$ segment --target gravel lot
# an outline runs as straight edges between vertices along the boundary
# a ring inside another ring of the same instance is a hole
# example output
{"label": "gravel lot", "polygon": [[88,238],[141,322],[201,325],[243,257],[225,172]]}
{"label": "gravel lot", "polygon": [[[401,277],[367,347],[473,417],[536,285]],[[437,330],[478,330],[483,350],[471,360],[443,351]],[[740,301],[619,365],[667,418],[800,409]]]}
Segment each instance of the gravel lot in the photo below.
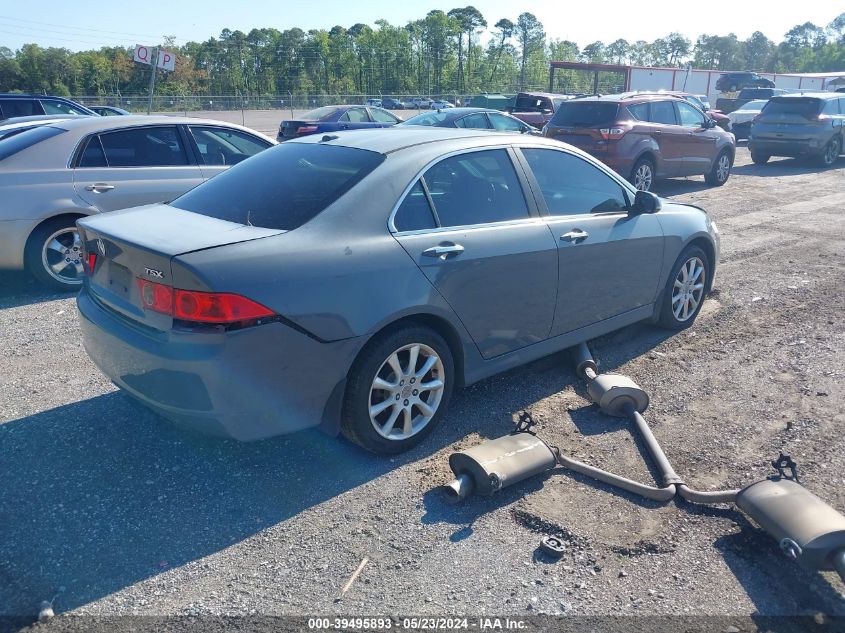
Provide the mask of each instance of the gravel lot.
{"label": "gravel lot", "polygon": [[[577,458],[647,482],[652,477],[623,421],[600,415],[561,353],[458,392],[437,436],[406,456],[379,460],[340,440],[309,432],[249,445],[207,438],[177,429],[119,394],[89,361],[80,343],[74,298],[43,293],[23,275],[4,274],[0,284],[0,614],[35,615],[42,600],[53,600],[55,612],[102,615],[145,614],[432,614],[703,614],[727,616],[845,613],[843,586],[834,574],[809,574],[783,559],[775,542],[729,507],[700,508],[680,501],[659,507],[562,471],[457,507],[445,504],[436,488],[449,480],[447,457],[454,449],[508,433],[518,412],[528,409],[540,423],[539,434]],[[658,193],[705,207],[720,224],[723,252],[714,292],[694,328],[675,335],[643,324],[591,343],[602,370],[617,370],[637,380],[652,396],[647,418],[678,472],[702,490],[739,486],[765,477],[780,449],[796,458],[806,486],[845,511],[845,442],[842,438],[845,359],[845,157],[833,169],[819,170],[789,159],[755,167],[742,147],[731,180],[722,188],[708,188],[700,177],[661,183]],[[565,534],[568,552],[555,564],[536,552],[542,534]],[[334,599],[364,556],[370,561],[343,600]]]}

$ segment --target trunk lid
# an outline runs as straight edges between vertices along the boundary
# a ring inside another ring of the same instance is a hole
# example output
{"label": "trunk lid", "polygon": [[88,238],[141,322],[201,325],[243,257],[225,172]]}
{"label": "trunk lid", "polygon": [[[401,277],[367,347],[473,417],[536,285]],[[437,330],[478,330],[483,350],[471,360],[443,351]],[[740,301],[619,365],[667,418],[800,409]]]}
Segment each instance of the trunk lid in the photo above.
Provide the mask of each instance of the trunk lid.
{"label": "trunk lid", "polygon": [[144,309],[138,279],[145,280],[172,287],[172,261],[174,257],[187,253],[280,234],[286,231],[245,225],[201,215],[162,204],[157,204],[84,218],[78,222],[86,255],[95,254],[97,259],[88,281],[89,291],[102,303],[140,324],[159,330],[168,330],[172,325],[172,318],[168,315]]}

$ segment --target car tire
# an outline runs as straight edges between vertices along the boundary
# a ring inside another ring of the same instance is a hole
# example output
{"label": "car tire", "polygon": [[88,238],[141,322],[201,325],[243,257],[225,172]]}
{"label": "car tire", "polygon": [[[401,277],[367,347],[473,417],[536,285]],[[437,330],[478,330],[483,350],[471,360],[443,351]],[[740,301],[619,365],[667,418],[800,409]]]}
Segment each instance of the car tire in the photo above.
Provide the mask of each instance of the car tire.
{"label": "car tire", "polygon": [[[712,268],[707,254],[700,247],[692,245],[684,249],[673,266],[661,298],[660,312],[657,323],[667,329],[680,330],[692,326],[704,303],[708,288],[708,277]],[[681,285],[676,287],[676,281]]]}
{"label": "car tire", "polygon": [[653,189],[655,177],[655,166],[653,161],[645,156],[636,161],[631,171],[629,182],[635,186],[638,190],[649,191]]}
{"label": "car tire", "polygon": [[822,153],[818,158],[818,163],[824,167],[829,167],[835,164],[842,151],[842,145],[839,137],[834,137],[825,147]]}
{"label": "car tire", "polygon": [[721,186],[726,183],[730,176],[732,166],[731,153],[727,150],[722,150],[717,157],[710,171],[704,175],[706,183],[712,186]]}
{"label": "car tire", "polygon": [[759,153],[752,150],[751,152],[751,159],[754,164],[759,165],[763,165],[767,163],[770,159],[770,155],[766,154]]}
{"label": "car tire", "polygon": [[75,225],[76,217],[61,217],[45,221],[32,232],[25,247],[24,256],[25,268],[43,285],[57,291],[74,291],[81,287],[84,274],[82,266],[82,245]]}
{"label": "car tire", "polygon": [[[436,331],[423,325],[408,324],[386,332],[368,343],[359,355],[349,373],[341,415],[341,432],[347,439],[376,454],[387,455],[404,452],[419,444],[434,431],[448,406],[455,380],[453,357],[448,344]],[[435,389],[418,389],[414,386],[438,385]]]}

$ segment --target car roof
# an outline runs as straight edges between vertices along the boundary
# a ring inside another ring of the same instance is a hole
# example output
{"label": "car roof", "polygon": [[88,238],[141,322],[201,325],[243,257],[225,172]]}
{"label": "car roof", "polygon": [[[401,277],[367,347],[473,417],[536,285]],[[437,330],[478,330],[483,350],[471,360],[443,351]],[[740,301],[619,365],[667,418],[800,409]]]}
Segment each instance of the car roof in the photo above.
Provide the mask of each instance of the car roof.
{"label": "car roof", "polygon": [[181,124],[222,126],[238,129],[261,136],[265,136],[253,130],[240,125],[217,120],[196,118],[180,116],[152,115],[128,115],[119,117],[81,116],[56,122],[50,125],[57,128],[84,134],[106,131],[111,129],[168,124],[172,125]]}
{"label": "car roof", "polygon": [[686,101],[681,97],[671,93],[641,92],[630,92],[624,93],[601,95],[588,95],[567,100],[566,104],[570,103],[598,101],[634,103],[638,102],[662,99],[667,99],[681,101]]}
{"label": "car roof", "polygon": [[[365,129],[325,134],[315,134],[286,141],[286,143],[329,143],[346,147],[372,151],[383,154],[387,154],[428,144],[437,143],[449,144],[454,141],[459,141],[468,148],[476,146],[482,147],[486,145],[506,144],[510,141],[526,141],[526,136],[518,133],[504,133],[491,134],[489,130],[481,130],[428,126],[403,125],[386,128]],[[559,148],[561,143],[554,140],[531,136],[530,140],[532,144],[541,144]]]}
{"label": "car roof", "polygon": [[784,99],[805,98],[831,99],[836,98],[842,98],[841,93],[829,92],[793,92],[774,96],[771,98],[780,100]]}

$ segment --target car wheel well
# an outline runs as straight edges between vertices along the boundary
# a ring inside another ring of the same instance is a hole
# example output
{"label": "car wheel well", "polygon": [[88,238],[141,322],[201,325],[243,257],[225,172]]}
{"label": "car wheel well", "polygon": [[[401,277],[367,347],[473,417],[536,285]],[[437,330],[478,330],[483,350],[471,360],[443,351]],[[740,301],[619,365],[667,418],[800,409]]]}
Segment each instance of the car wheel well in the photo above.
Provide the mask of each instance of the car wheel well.
{"label": "car wheel well", "polygon": [[[401,327],[413,324],[427,326],[436,332],[446,341],[452,355],[455,369],[455,387],[461,387],[464,382],[464,355],[460,336],[454,327],[444,318],[431,314],[424,314],[420,313],[403,317],[384,326],[373,334],[368,342],[376,340],[388,332]],[[359,351],[360,355],[366,345]]]}
{"label": "car wheel well", "polygon": [[85,214],[69,212],[70,213],[64,213],[48,217],[43,219],[31,230],[27,239],[27,245],[34,234],[46,223],[62,219],[66,219],[75,221],[82,218],[87,217]]}

